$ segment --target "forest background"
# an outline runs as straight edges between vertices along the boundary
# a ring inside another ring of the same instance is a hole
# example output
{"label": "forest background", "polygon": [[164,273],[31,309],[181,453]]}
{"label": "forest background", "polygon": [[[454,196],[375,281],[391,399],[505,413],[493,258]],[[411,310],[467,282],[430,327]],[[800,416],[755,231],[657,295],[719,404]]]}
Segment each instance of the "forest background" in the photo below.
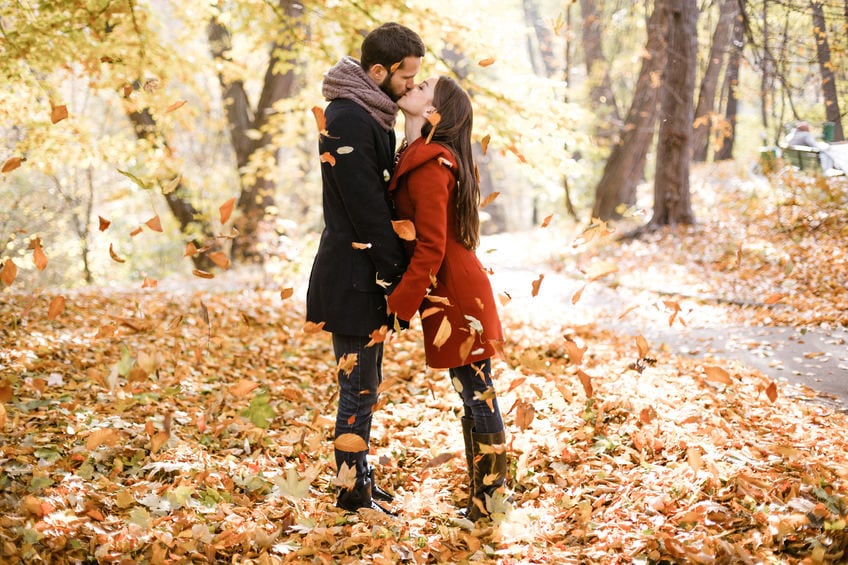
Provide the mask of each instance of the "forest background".
{"label": "forest background", "polygon": [[[656,0],[333,2],[242,0],[196,3],[159,0],[17,1],[0,5],[0,126],[4,134],[0,188],[0,316],[4,346],[0,356],[1,556],[16,561],[304,560],[365,558],[374,562],[487,560],[511,562],[841,560],[848,549],[843,414],[782,394],[771,377],[724,360],[692,361],[648,341],[595,325],[616,305],[612,325],[637,312],[654,324],[678,328],[703,316],[730,322],[780,324],[805,331],[846,326],[846,181],[795,170],[773,152],[795,121],[809,120],[815,133],[841,143],[848,82],[848,3],[811,0]],[[420,382],[423,359],[412,331],[394,341],[388,422],[377,427],[378,465],[412,518],[402,525],[340,516],[331,506],[333,471],[327,449],[333,381],[325,335],[302,331],[305,281],[322,225],[318,140],[321,75],[343,55],[356,53],[363,34],[383,21],[399,21],[418,31],[429,49],[419,77],[450,73],[471,92],[475,113],[475,147],[485,205],[481,256],[504,275],[525,264],[520,292],[499,293],[514,350],[499,366],[515,456],[513,480],[519,511],[480,529],[453,519],[445,489],[460,491],[461,466],[449,428],[446,383]],[[650,314],[638,289],[655,288]]]}

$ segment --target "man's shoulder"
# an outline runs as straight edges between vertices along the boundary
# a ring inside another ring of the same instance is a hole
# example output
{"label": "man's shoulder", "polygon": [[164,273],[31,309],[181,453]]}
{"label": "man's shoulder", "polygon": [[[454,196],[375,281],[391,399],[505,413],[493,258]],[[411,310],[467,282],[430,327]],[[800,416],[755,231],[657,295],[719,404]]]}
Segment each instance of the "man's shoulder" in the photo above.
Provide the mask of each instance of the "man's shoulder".
{"label": "man's shoulder", "polygon": [[327,120],[340,120],[363,121],[373,122],[376,126],[376,121],[367,111],[367,110],[352,100],[341,98],[336,98],[329,103],[325,110],[325,116]]}

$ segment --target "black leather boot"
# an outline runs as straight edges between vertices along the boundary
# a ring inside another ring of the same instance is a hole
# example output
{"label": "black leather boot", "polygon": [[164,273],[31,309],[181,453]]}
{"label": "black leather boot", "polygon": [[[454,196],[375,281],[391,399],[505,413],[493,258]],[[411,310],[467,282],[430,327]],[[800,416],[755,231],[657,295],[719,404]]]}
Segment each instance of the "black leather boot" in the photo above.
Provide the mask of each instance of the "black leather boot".
{"label": "black leather boot", "polygon": [[474,474],[473,470],[474,466],[473,440],[472,436],[474,428],[474,421],[472,417],[464,416],[461,419],[462,426],[466,460],[470,486],[469,491],[468,502],[465,508],[460,510],[461,517],[467,517],[471,510],[473,503],[472,502],[475,490],[474,485]]}
{"label": "black leather boot", "polygon": [[384,507],[376,503],[372,498],[372,487],[370,475],[358,478],[353,488],[341,490],[337,498],[336,506],[350,512],[355,512],[362,508],[368,508],[381,511],[392,516],[397,515]]}
{"label": "black leather boot", "polygon": [[374,477],[374,468],[369,466],[368,473],[368,477],[371,484],[371,490],[372,498],[378,500],[389,503],[393,502],[394,498],[391,494],[385,491],[376,485]]}
{"label": "black leather boot", "polygon": [[490,498],[497,490],[506,487],[507,461],[504,443],[506,438],[504,432],[489,434],[480,434],[472,432],[473,473],[471,498],[466,518],[472,521],[476,521],[491,514]]}

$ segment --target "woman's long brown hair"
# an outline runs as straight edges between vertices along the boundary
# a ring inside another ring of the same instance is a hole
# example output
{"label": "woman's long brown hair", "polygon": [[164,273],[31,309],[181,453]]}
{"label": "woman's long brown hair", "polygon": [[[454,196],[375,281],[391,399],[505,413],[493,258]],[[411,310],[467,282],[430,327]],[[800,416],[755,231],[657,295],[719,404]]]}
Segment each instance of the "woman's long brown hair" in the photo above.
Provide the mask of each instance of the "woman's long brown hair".
{"label": "woman's long brown hair", "polygon": [[[473,113],[470,100],[466,92],[450,77],[440,76],[434,89],[433,105],[441,117],[431,139],[444,145],[450,150],[457,162],[458,167],[457,204],[457,239],[466,249],[475,250],[479,243],[479,215],[478,210],[480,194],[479,185],[472,153],[471,136],[473,121]],[[422,129],[422,134],[426,139],[433,127],[428,121]]]}

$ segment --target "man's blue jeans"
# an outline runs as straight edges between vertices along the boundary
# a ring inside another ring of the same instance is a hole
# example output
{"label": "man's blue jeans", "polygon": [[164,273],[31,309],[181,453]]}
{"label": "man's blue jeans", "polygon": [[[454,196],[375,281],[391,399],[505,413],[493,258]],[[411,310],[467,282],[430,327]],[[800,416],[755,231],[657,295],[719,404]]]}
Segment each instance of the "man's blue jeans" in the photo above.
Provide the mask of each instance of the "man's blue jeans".
{"label": "man's blue jeans", "polygon": [[[332,337],[334,352],[337,362],[345,355],[357,355],[357,361],[350,374],[338,369],[339,397],[334,438],[347,433],[359,435],[369,446],[372,417],[372,410],[378,399],[377,391],[382,379],[382,370],[383,344],[379,343],[366,347],[371,340],[369,336],[352,336],[333,333]],[[356,452],[335,451],[335,459],[338,471],[346,463],[348,467],[355,468],[357,477],[365,477],[368,473],[366,457],[368,451]]]}
{"label": "man's blue jeans", "polygon": [[[491,359],[486,360],[450,369],[449,373],[453,383],[463,402],[465,416],[473,418],[474,422],[474,432],[482,434],[504,432],[504,426],[502,418],[494,391],[491,376]],[[490,408],[486,400],[481,397],[487,390],[491,396],[492,409]]]}

